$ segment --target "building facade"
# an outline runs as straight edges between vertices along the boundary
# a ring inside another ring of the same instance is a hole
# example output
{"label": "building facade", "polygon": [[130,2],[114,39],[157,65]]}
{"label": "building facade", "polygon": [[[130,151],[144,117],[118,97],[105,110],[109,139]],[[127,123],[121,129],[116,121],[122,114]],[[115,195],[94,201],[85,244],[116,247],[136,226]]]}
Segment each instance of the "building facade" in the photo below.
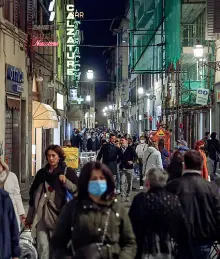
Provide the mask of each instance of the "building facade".
{"label": "building facade", "polygon": [[[129,43],[127,49],[128,53],[127,57],[123,55],[123,62],[126,60],[128,67],[127,73],[128,81],[125,92],[128,91],[129,95],[128,102],[128,107],[122,114],[118,111],[123,94],[118,91],[117,86],[115,92],[116,100],[114,101],[118,114],[116,121],[126,118],[127,126],[123,128],[120,123],[116,123],[117,129],[130,134],[137,133],[141,134],[145,130],[150,131],[162,127],[173,130],[172,143],[181,138],[186,140],[191,148],[194,146],[196,140],[201,139],[206,131],[211,131],[216,130],[219,134],[219,121],[216,115],[219,111],[219,78],[218,65],[219,55],[218,51],[219,41],[217,40],[218,30],[216,23],[218,16],[216,10],[218,6],[218,1],[205,1],[189,0],[185,1],[175,0],[158,1],[130,0],[130,6],[127,15],[129,19]],[[120,70],[116,68],[120,62],[115,65],[116,77],[119,78]],[[200,99],[200,93],[206,96],[202,103]],[[118,49],[121,49],[120,43],[118,41]]]}

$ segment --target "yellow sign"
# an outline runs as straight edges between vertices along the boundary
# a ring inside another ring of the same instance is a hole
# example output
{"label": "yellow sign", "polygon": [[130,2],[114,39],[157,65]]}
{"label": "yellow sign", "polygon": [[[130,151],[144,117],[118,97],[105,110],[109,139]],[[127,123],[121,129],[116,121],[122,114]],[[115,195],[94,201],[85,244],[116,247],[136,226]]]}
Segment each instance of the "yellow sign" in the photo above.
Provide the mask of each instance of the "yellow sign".
{"label": "yellow sign", "polygon": [[157,132],[157,134],[156,135],[160,137],[164,137],[165,135],[165,133],[163,129],[161,127]]}
{"label": "yellow sign", "polygon": [[66,157],[65,162],[67,166],[73,168],[73,169],[77,169],[79,166],[79,152],[78,148],[73,148],[71,148],[67,147],[63,148]]}

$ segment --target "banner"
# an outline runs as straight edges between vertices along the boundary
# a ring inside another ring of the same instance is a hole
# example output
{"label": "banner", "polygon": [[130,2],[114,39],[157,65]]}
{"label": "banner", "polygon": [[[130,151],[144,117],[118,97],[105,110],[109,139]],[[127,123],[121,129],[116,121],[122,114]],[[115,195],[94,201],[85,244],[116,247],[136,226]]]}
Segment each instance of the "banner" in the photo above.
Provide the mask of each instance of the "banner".
{"label": "banner", "polygon": [[65,162],[66,163],[68,167],[70,167],[74,169],[77,169],[79,166],[79,152],[78,148],[66,147],[64,148],[63,148],[66,157]]}

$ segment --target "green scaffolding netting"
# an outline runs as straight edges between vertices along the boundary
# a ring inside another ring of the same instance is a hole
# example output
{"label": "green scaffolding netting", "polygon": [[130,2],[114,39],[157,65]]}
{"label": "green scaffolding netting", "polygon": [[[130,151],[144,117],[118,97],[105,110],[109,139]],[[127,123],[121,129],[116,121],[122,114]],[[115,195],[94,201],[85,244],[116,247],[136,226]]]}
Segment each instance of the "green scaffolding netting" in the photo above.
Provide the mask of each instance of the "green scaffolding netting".
{"label": "green scaffolding netting", "polygon": [[179,0],[165,0],[165,58],[165,63],[166,69],[171,63],[174,64],[180,59],[182,49],[181,42],[181,1]]}
{"label": "green scaffolding netting", "polygon": [[187,80],[183,81],[182,89],[181,100],[181,105],[192,105],[190,106],[196,105],[196,101],[197,89],[202,88],[206,88],[206,82],[205,80],[195,81],[190,80]]}
{"label": "green scaffolding netting", "polygon": [[[180,13],[180,0],[165,0],[165,6],[163,6],[164,0],[130,0],[130,67],[133,72],[150,72],[154,73],[161,72],[171,63],[175,63],[179,59],[181,51],[180,36],[180,21],[181,17]],[[162,43],[165,43],[165,52]]]}

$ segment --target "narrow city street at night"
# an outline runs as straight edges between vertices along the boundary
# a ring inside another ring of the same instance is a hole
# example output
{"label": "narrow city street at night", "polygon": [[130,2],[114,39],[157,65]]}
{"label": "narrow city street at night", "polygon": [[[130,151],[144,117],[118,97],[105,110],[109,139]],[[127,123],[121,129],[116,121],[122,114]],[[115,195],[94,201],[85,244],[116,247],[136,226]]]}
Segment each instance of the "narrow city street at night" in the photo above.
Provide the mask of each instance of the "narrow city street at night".
{"label": "narrow city street at night", "polygon": [[5,0],[0,0],[0,120],[2,124],[0,132],[0,259],[220,259],[220,38],[220,0]]}

